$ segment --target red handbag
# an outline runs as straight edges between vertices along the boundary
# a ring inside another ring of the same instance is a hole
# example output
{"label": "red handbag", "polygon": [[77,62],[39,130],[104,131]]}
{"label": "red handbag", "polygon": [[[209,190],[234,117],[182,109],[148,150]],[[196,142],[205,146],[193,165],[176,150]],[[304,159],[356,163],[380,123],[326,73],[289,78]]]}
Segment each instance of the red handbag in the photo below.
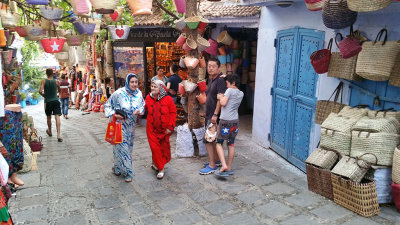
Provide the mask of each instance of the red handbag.
{"label": "red handbag", "polygon": [[113,118],[113,119],[110,123],[109,121],[106,132],[105,139],[106,141],[113,145],[116,145],[123,142],[122,129],[121,123],[117,122],[117,120],[114,113]]}
{"label": "red handbag", "polygon": [[400,184],[397,184],[393,182],[391,186],[393,200],[396,207],[399,212],[400,212]]}
{"label": "red handbag", "polygon": [[321,74],[328,72],[331,55],[331,50],[332,46],[333,38],[331,38],[328,44],[327,49],[323,49],[313,52],[311,56],[310,55],[310,60],[313,67],[316,72],[316,73]]}
{"label": "red handbag", "polygon": [[[351,27],[350,33],[347,37],[343,39],[337,44],[341,54],[344,59],[350,58],[359,54],[359,53],[362,49],[362,48],[359,42],[354,36],[353,28]],[[341,37],[343,36],[339,33]]]}
{"label": "red handbag", "polygon": [[30,148],[31,146],[31,151],[36,152],[38,152],[42,150],[43,146],[42,141],[42,137],[39,136],[38,139],[38,141],[31,141],[29,144]]}

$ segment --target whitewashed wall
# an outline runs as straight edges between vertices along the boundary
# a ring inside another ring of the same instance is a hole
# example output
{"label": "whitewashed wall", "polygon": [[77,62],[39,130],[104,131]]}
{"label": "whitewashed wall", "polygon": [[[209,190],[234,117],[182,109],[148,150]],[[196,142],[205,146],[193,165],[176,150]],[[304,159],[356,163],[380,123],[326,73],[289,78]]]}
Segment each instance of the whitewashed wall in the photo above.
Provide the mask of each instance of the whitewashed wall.
{"label": "whitewashed wall", "polygon": [[[314,12],[308,11],[303,1],[301,1],[288,8],[282,8],[275,6],[263,7],[259,27],[257,60],[255,102],[253,120],[253,140],[265,147],[269,148],[268,135],[271,129],[272,99],[270,93],[273,84],[276,52],[273,46],[278,31],[292,28],[296,26],[323,31],[325,31],[325,47],[329,40],[333,36],[335,31],[325,27],[322,21],[322,11]],[[389,40],[400,40],[400,3],[394,3],[387,8],[383,10],[371,13],[359,13],[357,21],[354,28],[362,31],[368,39],[374,39],[381,28],[387,28],[389,32]],[[324,74],[319,76],[316,95],[318,99],[328,99],[332,92],[336,87],[339,81],[337,79],[328,77]],[[310,153],[317,144],[319,139],[320,125],[315,125],[312,129],[310,144]],[[349,99],[349,89],[345,87],[344,97],[346,104]],[[340,33],[347,35],[350,29],[340,30]],[[335,45],[332,51],[338,51]]]}

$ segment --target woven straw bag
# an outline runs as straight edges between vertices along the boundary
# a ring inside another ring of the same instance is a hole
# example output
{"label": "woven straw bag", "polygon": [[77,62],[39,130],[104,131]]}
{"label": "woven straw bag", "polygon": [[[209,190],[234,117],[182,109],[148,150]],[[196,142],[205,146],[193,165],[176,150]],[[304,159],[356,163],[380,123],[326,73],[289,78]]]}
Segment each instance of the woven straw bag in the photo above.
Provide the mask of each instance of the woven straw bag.
{"label": "woven straw bag", "polygon": [[322,10],[322,9],[324,5],[325,0],[305,0],[306,7],[311,11],[317,11]]}
{"label": "woven straw bag", "polygon": [[321,148],[316,148],[310,155],[306,160],[306,163],[316,166],[323,169],[331,169],[338,160],[340,155],[338,152],[330,150],[323,149]]}
{"label": "woven straw bag", "polygon": [[376,133],[381,132],[397,134],[400,132],[400,124],[395,118],[391,117],[371,118],[367,116],[366,116],[362,118],[353,126],[352,131],[359,131],[372,132]]}
{"label": "woven straw bag", "polygon": [[357,158],[355,158],[347,156],[343,156],[342,158],[336,165],[332,170],[332,173],[349,179],[355,182],[360,182],[363,178],[367,172],[370,167],[370,164],[369,164],[363,160],[362,159],[368,154],[365,154]]}
{"label": "woven straw bag", "polygon": [[[397,42],[393,41],[387,41],[387,29],[382,29],[378,34],[374,42],[368,41],[369,42],[364,42],[362,46],[363,48],[358,57],[356,69],[356,73],[362,77],[366,79],[377,81],[384,81],[388,80],[392,72],[397,56],[400,51],[400,46]],[[379,41],[383,35],[385,33],[383,42]]]}
{"label": "woven straw bag", "polygon": [[348,0],[348,6],[350,10],[357,12],[367,12],[376,11],[385,8],[391,4],[392,0]]}
{"label": "woven straw bag", "polygon": [[[389,79],[389,83],[390,85],[400,87],[400,53],[399,53],[396,58],[394,67],[392,69]],[[398,42],[399,44],[399,41]]]}
{"label": "woven straw bag", "polygon": [[[400,136],[396,134],[390,133],[374,133],[357,131],[353,131],[352,134],[351,149],[350,154],[352,157],[356,157],[362,155],[366,153],[370,153],[376,156],[377,160],[377,165],[386,166],[392,166],[393,154],[395,149],[399,144]],[[371,155],[364,157],[367,162],[375,163],[375,159]]]}
{"label": "woven straw bag", "polygon": [[[332,94],[328,100],[321,100],[317,101],[315,117],[315,123],[318,124],[322,124],[329,115],[331,112],[338,113],[345,105],[346,104],[342,104],[343,84],[343,82],[340,82],[339,84]],[[339,103],[338,101],[339,95],[341,92],[341,98]],[[334,101],[330,101],[333,96],[334,95],[335,95]]]}
{"label": "woven straw bag", "polygon": [[20,18],[20,15],[16,13],[12,13],[10,10],[0,10],[1,23],[4,28],[11,29],[17,27],[19,18]]}
{"label": "woven straw bag", "polygon": [[321,132],[320,143],[321,148],[329,149],[333,149],[339,152],[342,156],[345,155],[350,155],[351,143],[351,133],[338,132],[338,131],[326,129],[327,128],[321,128]]}
{"label": "woven straw bag", "polygon": [[354,107],[348,106],[343,107],[343,108],[338,114],[345,117],[348,117],[360,119],[368,114],[369,109],[364,108],[364,105]]}
{"label": "woven straw bag", "polygon": [[354,24],[357,18],[357,12],[352,11],[348,9],[347,2],[347,0],[327,0],[324,4],[322,16],[324,25],[329,28],[334,29],[342,29],[350,26]]}
{"label": "woven straw bag", "polygon": [[331,51],[333,39],[330,39],[330,40],[326,49],[317,50],[311,54],[310,59],[312,65],[317,74],[322,74],[328,72],[329,65],[331,56]]}
{"label": "woven straw bag", "polygon": [[333,195],[332,185],[331,178],[331,171],[327,169],[322,169],[307,163],[306,164],[306,169],[307,177],[308,189],[329,199],[333,200],[334,196]]}
{"label": "woven straw bag", "polygon": [[392,179],[394,183],[400,184],[400,150],[398,145],[395,149],[393,156],[392,174]]}
{"label": "woven straw bag", "polygon": [[350,80],[362,81],[364,79],[356,74],[356,70],[357,56],[354,56],[345,60],[342,56],[341,53],[337,52],[333,52],[331,56],[331,58],[328,71],[328,77],[333,77],[345,79]]}
{"label": "woven straw bag", "polygon": [[[360,35],[358,30],[357,33],[353,32],[353,26],[351,26],[350,29],[350,34],[345,38],[340,41],[337,45],[343,58],[345,59],[350,58],[359,54],[359,53],[362,49],[362,48],[358,39],[354,37],[357,35]],[[340,37],[342,37],[342,36],[339,32]]]}
{"label": "woven straw bag", "polygon": [[337,131],[345,133],[350,133],[353,127],[359,120],[358,118],[354,117],[348,117],[340,115],[336,113],[331,113],[327,118],[321,125],[321,127],[326,129],[331,130]]}
{"label": "woven straw bag", "polygon": [[114,10],[117,6],[119,2],[118,0],[91,0],[92,5],[94,9],[95,9],[97,13],[106,14],[110,14],[114,12]]}
{"label": "woven straw bag", "polygon": [[393,108],[391,108],[387,109],[378,111],[371,111],[373,110],[368,111],[368,116],[371,118],[379,118],[392,117],[396,119],[396,120],[400,122],[400,111],[393,111],[392,112]]}

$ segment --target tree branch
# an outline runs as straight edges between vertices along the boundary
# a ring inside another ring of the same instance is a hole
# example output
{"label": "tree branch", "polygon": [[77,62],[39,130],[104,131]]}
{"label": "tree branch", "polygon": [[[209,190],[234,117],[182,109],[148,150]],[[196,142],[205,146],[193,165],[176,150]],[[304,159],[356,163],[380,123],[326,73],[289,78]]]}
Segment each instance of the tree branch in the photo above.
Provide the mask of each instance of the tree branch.
{"label": "tree branch", "polygon": [[159,8],[161,9],[171,16],[175,19],[176,19],[176,20],[180,18],[173,13],[164,7],[158,0],[154,0]]}

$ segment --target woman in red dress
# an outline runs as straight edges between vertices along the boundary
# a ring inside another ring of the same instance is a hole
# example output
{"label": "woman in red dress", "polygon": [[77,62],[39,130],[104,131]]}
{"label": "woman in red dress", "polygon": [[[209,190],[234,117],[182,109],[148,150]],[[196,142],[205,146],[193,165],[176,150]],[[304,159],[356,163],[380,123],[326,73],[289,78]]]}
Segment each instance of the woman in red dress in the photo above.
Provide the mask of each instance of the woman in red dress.
{"label": "woman in red dress", "polygon": [[161,180],[164,176],[164,165],[169,162],[171,158],[171,152],[169,139],[174,130],[176,122],[176,107],[171,97],[167,93],[167,89],[164,83],[160,80],[154,80],[151,85],[151,93],[145,98],[145,108],[148,113],[147,118],[147,125],[146,130],[149,143],[152,153],[153,164],[152,167],[154,170],[158,171],[157,178]]}

